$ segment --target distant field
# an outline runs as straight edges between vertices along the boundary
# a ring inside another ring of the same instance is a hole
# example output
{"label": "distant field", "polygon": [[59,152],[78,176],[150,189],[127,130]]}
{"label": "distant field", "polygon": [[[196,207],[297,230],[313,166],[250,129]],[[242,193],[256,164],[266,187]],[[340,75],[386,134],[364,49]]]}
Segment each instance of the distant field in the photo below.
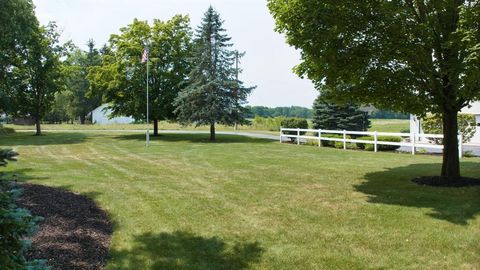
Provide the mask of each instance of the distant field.
{"label": "distant field", "polygon": [[[41,126],[45,130],[117,130],[121,131],[126,130],[146,130],[148,126],[151,129],[153,128],[144,124],[122,124],[100,125],[97,124],[93,125],[65,124],[57,125],[49,124],[45,124]],[[371,131],[388,132],[399,132],[409,129],[409,120],[387,119],[372,119],[372,124]],[[197,127],[193,126],[182,126],[177,123],[163,121],[159,123],[159,129],[168,130],[209,130],[209,126],[201,126]],[[238,127],[237,131],[266,133],[271,134],[278,134],[278,132],[247,125],[239,126]],[[13,128],[17,130],[34,130],[36,126],[27,126],[11,125],[9,124],[4,126]],[[233,127],[229,126],[217,125],[217,131],[234,131]]]}
{"label": "distant field", "polygon": [[372,119],[371,121],[373,126],[369,129],[372,131],[385,132],[401,132],[409,130],[409,120],[391,119]]}

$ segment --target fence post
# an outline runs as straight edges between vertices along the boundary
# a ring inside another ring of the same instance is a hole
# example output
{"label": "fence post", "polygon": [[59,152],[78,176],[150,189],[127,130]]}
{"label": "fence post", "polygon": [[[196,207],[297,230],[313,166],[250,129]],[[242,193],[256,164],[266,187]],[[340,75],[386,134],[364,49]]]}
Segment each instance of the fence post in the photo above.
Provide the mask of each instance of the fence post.
{"label": "fence post", "polygon": [[282,137],[283,133],[283,129],[284,128],[280,127],[280,143],[282,143],[282,139],[283,135]]}
{"label": "fence post", "polygon": [[318,143],[320,148],[321,146],[321,138],[322,140],[321,134],[322,130],[320,128],[318,131]]}
{"label": "fence post", "polygon": [[300,128],[297,128],[297,144],[300,145]]}
{"label": "fence post", "polygon": [[464,135],[460,134],[458,136],[458,140],[459,144],[458,142],[459,152],[459,158],[462,158],[463,156],[463,136]]}
{"label": "fence post", "polygon": [[416,146],[415,148],[416,142],[416,138],[415,133],[411,133],[412,149],[412,155],[415,155],[415,150]]}
{"label": "fence post", "polygon": [[343,130],[343,147],[345,151],[347,149],[346,142],[346,130]]}
{"label": "fence post", "polygon": [[377,144],[378,140],[378,133],[376,130],[374,133],[374,152],[378,152],[378,142]]}

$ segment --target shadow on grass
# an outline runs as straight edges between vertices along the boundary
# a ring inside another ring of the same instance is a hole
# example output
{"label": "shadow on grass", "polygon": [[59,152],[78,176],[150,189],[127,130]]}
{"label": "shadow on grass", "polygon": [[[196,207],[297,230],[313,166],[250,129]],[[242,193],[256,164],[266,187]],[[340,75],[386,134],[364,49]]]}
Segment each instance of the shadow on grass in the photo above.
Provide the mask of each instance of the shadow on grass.
{"label": "shadow on grass", "polygon": [[[216,141],[209,141],[209,134],[181,133],[173,133],[171,134],[161,134],[158,136],[152,136],[149,138],[153,141],[178,142],[201,143],[223,144],[226,143],[259,143],[263,144],[272,142],[274,141],[266,139],[258,138],[254,138],[242,135],[236,135],[216,134]],[[114,137],[117,139],[124,140],[132,140],[145,141],[145,134],[128,134]]]}
{"label": "shadow on grass", "polygon": [[30,133],[21,132],[14,134],[0,137],[0,147],[12,146],[41,145],[50,145],[73,144],[78,144],[84,142],[86,139],[86,135],[82,133],[46,133],[41,136],[35,136]]}
{"label": "shadow on grass", "polygon": [[131,248],[127,250],[111,250],[110,255],[116,263],[116,269],[124,270],[129,269],[196,270],[236,270],[247,269],[250,264],[257,262],[260,258],[263,251],[257,242],[251,243],[238,243],[232,246],[229,245],[217,237],[208,238],[197,236],[187,232],[175,232],[173,233],[166,233],[154,234],[148,233],[136,237]]}
{"label": "shadow on grass", "polygon": [[0,180],[23,182],[24,182],[32,180],[44,180],[49,178],[47,177],[40,177],[32,175],[33,169],[29,168],[25,168],[23,169],[19,169],[11,171],[0,171]]}
{"label": "shadow on grass", "polygon": [[[480,187],[452,188],[444,188],[424,186],[419,186],[411,181],[414,177],[423,176],[435,175],[440,172],[441,164],[415,164],[403,167],[391,168],[384,171],[369,173],[364,176],[366,181],[359,185],[355,186],[356,190],[368,195],[370,195],[369,202],[373,203],[377,203],[422,208],[429,208],[433,211],[428,215],[434,218],[448,221],[455,224],[463,225],[467,225],[469,220],[474,219],[480,212]],[[470,162],[462,163],[462,169],[466,176],[475,177],[480,175],[480,168],[479,163]]]}

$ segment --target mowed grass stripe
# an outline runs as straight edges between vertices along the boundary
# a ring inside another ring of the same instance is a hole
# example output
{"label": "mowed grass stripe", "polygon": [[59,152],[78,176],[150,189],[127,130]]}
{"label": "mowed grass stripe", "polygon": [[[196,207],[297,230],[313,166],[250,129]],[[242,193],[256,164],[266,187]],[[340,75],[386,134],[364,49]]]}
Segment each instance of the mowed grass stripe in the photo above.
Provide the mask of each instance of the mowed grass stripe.
{"label": "mowed grass stripe", "polygon": [[[356,269],[377,268],[400,269],[478,269],[480,260],[480,190],[476,188],[448,189],[415,186],[409,179],[417,175],[429,175],[439,173],[441,158],[434,156],[411,156],[407,154],[374,153],[292,145],[234,136],[219,136],[218,143],[208,143],[208,135],[164,135],[153,139],[151,147],[145,149],[143,135],[89,133],[85,134],[52,134],[39,138],[20,134],[0,139],[0,146],[13,146],[21,153],[21,159],[6,169],[11,172],[23,171],[21,179],[43,184],[62,187],[91,196],[108,212],[116,223],[108,269]],[[462,170],[466,176],[480,176],[480,158],[463,159]],[[40,145],[49,151],[48,158],[43,157]]]}

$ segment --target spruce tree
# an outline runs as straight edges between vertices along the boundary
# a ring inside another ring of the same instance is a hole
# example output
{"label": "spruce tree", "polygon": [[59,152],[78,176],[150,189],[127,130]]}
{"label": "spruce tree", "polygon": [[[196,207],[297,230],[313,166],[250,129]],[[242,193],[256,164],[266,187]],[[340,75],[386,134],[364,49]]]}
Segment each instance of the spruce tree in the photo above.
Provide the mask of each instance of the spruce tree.
{"label": "spruce tree", "polygon": [[235,65],[237,60],[240,55],[235,51],[231,49],[233,45],[230,38],[223,27],[223,21],[218,13],[210,6],[203,19],[201,25],[197,28],[195,40],[195,51],[193,59],[194,67],[189,76],[186,86],[179,94],[175,102],[178,119],[183,124],[210,125],[210,140],[215,140],[215,127],[216,123],[228,125],[233,125],[244,121],[244,117],[246,110],[243,106],[246,102],[247,97],[254,87],[244,87],[242,82],[238,80],[239,69]]}
{"label": "spruce tree", "polygon": [[340,105],[328,102],[328,101],[320,96],[315,100],[313,108],[314,112],[313,124],[315,129],[339,130],[356,131],[366,131],[370,126],[370,122],[368,113],[361,111],[357,105],[351,104]]}

